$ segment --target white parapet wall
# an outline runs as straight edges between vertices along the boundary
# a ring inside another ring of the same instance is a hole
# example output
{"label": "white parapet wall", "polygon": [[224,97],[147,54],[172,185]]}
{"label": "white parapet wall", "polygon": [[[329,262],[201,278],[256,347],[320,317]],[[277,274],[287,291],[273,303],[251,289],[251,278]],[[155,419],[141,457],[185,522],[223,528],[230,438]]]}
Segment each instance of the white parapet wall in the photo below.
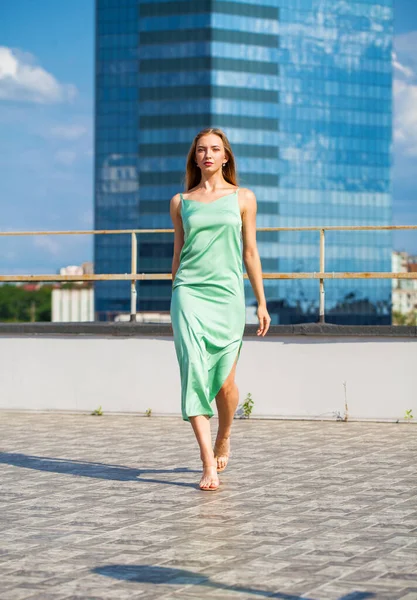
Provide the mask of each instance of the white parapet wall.
{"label": "white parapet wall", "polygon": [[[417,400],[415,370],[417,362],[417,337],[291,336],[268,335],[262,338],[247,336],[244,340],[236,372],[241,404],[250,392],[254,403],[251,418],[353,419],[403,421],[407,410],[412,409],[412,414],[417,421]],[[143,414],[150,408],[154,415],[181,415],[179,370],[172,336],[65,335],[0,335],[0,409],[91,411],[101,406],[104,413],[121,412]]]}

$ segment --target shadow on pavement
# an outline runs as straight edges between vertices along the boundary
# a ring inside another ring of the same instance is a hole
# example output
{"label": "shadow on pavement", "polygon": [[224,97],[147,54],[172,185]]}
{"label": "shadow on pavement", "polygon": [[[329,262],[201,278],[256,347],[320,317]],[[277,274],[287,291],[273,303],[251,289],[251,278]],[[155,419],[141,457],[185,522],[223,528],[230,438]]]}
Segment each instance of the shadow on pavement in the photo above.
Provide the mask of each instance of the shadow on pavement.
{"label": "shadow on pavement", "polygon": [[[314,600],[313,598],[280,592],[274,592],[253,588],[235,585],[230,585],[218,583],[211,581],[209,577],[188,570],[148,565],[108,565],[92,569],[92,572],[114,578],[119,580],[143,583],[185,585],[201,585],[201,586],[250,594],[271,598],[278,598],[284,600]],[[338,599],[341,600],[364,600],[376,596],[371,592],[364,592],[354,591]]]}
{"label": "shadow on pavement", "polygon": [[156,483],[185,487],[198,488],[197,484],[162,479],[146,478],[142,474],[156,474],[161,473],[165,474],[174,473],[201,473],[201,471],[182,467],[171,469],[136,469],[119,465],[115,465],[84,461],[20,454],[22,453],[10,453],[4,452],[0,454],[0,464],[7,464],[19,467],[64,474],[119,481],[131,481],[135,480],[139,482]]}

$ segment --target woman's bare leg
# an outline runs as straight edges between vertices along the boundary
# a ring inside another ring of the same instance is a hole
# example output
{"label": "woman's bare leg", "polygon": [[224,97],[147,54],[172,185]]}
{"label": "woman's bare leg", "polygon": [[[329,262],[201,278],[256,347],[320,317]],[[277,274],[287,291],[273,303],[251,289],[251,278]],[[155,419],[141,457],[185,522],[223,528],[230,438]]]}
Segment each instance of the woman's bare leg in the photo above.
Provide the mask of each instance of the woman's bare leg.
{"label": "woman's bare leg", "polygon": [[217,468],[222,469],[226,466],[230,449],[230,441],[231,429],[234,417],[239,401],[239,390],[234,380],[238,357],[235,362],[229,375],[216,397],[216,402],[218,413],[218,419],[219,421],[214,453],[217,461]]}
{"label": "woman's bare leg", "polygon": [[190,416],[189,418],[195,434],[200,448],[200,455],[203,465],[203,475],[199,483],[200,488],[217,488],[219,484],[219,481],[217,473],[217,466],[213,451],[211,438],[210,421],[209,417],[206,415],[200,415],[196,416]]}

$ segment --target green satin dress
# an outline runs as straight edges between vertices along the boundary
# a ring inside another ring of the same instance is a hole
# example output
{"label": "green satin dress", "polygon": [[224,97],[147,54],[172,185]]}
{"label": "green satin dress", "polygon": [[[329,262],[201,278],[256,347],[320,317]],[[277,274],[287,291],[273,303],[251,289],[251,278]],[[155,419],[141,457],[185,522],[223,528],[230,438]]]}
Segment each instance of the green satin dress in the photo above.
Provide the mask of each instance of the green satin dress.
{"label": "green satin dress", "polygon": [[245,324],[245,303],[242,260],[242,226],[237,190],[209,203],[181,198],[181,214],[184,231],[184,243],[180,256],[180,263],[173,282],[170,312],[176,353],[179,365],[181,384],[181,408],[183,420],[188,421],[190,416],[203,415],[213,416],[212,403],[230,372],[235,361],[240,355]]}

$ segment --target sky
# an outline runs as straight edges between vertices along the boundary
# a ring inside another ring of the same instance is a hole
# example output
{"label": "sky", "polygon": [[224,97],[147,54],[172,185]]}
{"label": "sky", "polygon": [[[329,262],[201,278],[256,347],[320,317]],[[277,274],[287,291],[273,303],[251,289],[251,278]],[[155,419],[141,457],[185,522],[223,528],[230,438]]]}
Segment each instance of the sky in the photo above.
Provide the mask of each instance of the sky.
{"label": "sky", "polygon": [[[2,0],[0,10],[0,154],[0,231],[93,230],[93,206],[94,28],[94,0]],[[393,225],[417,225],[417,23],[417,0],[394,0],[394,79],[393,170]],[[93,259],[93,236],[87,235],[0,238],[0,273],[8,274],[37,273],[57,273],[61,267]],[[394,249],[417,253],[417,230],[394,232]]]}

